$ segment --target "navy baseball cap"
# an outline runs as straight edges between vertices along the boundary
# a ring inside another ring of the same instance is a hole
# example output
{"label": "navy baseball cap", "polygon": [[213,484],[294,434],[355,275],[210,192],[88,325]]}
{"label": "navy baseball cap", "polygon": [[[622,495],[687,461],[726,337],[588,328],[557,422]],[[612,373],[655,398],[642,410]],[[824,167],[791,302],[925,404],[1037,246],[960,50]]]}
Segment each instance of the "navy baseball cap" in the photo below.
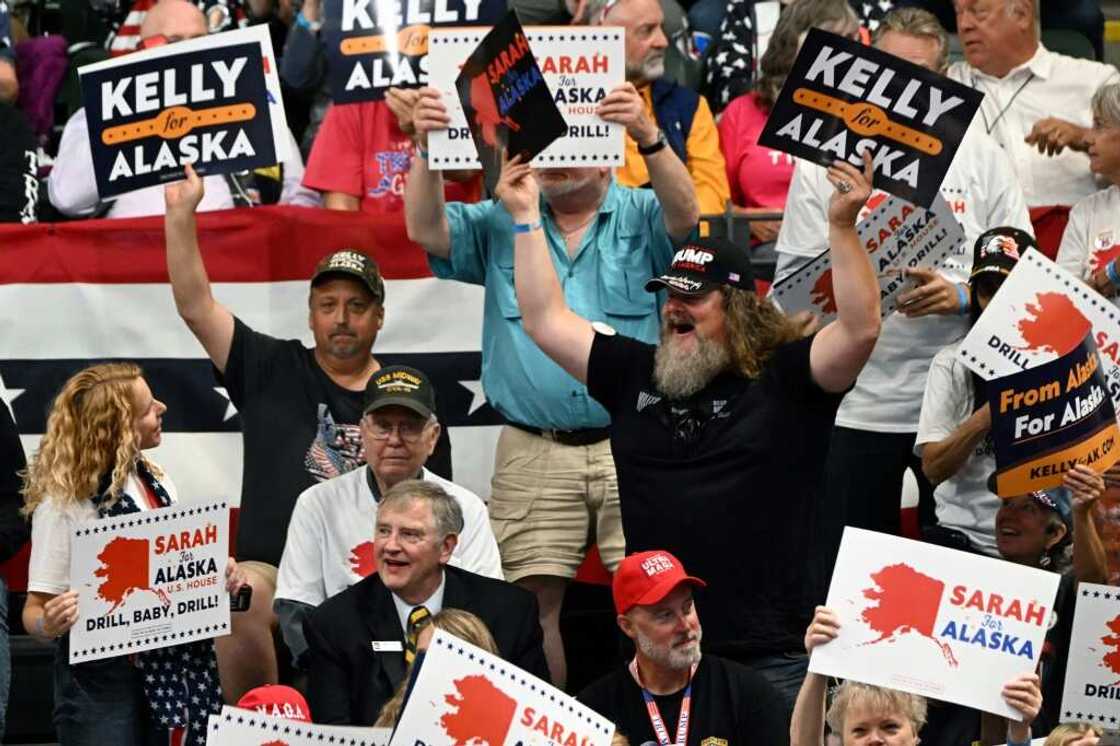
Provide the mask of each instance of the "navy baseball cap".
{"label": "navy baseball cap", "polygon": [[648,281],[645,286],[647,292],[656,292],[665,289],[685,295],[702,295],[722,285],[755,292],[753,271],[748,252],[724,238],[708,237],[686,242],[677,251],[670,266],[665,273]]}

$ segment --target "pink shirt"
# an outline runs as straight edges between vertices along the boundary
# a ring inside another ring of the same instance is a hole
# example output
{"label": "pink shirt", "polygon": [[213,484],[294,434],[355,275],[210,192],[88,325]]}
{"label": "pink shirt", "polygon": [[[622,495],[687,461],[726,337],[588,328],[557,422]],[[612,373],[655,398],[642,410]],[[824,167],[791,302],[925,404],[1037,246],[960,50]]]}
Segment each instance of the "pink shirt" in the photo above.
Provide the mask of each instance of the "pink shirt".
{"label": "pink shirt", "polygon": [[719,134],[725,160],[732,202],[739,207],[762,207],[784,209],[795,161],[791,155],[759,145],[758,138],[769,115],[760,105],[754,92],[738,96],[726,107],[718,123]]}

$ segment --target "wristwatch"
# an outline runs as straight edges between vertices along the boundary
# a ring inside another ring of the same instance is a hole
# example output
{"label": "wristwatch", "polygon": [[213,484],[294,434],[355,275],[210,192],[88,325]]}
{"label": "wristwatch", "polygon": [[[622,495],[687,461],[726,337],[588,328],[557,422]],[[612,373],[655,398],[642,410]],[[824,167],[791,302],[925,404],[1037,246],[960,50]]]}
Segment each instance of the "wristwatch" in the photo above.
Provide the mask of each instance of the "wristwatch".
{"label": "wristwatch", "polygon": [[665,148],[668,144],[666,137],[663,131],[659,129],[658,132],[657,138],[652,144],[645,146],[638,145],[638,151],[641,156],[648,156],[656,153]]}

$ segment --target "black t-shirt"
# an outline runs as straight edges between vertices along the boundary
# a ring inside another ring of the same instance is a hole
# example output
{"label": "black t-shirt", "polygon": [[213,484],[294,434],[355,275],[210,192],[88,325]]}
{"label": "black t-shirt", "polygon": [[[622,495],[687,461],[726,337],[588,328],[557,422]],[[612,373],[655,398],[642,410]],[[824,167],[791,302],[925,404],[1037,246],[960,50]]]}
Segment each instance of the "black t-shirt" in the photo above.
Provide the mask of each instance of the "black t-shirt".
{"label": "black t-shirt", "polygon": [[[688,746],[699,746],[707,739],[719,739],[709,742],[728,746],[745,745],[758,746],[788,743],[789,737],[786,706],[775,688],[761,675],[742,665],[710,655],[704,655],[692,681],[690,724],[687,742]],[[657,741],[641,691],[627,668],[623,667],[591,684],[578,695],[579,700],[616,724],[618,730],[635,746],[651,741]],[[654,697],[670,738],[675,739],[683,691]]]}
{"label": "black t-shirt", "polygon": [[[31,129],[22,113],[11,105],[0,102],[0,148],[0,222],[33,223],[37,218],[38,181],[37,176],[37,144]],[[0,41],[0,49],[4,43]]]}
{"label": "black t-shirt", "polygon": [[655,347],[622,336],[596,334],[588,366],[588,391],[612,414],[611,443],[616,466],[627,552],[662,549],[675,553],[689,572],[709,582],[695,593],[709,648],[735,657],[802,650],[802,635],[815,605],[824,601],[827,588],[816,507],[823,496],[823,468],[835,413],[842,395],[826,393],[812,381],[809,363],[810,338],[797,340],[775,350],[756,381],[725,372],[688,401],[670,402],[658,395],[651,381]]}
{"label": "black t-shirt", "polygon": [[1048,735],[1053,728],[1060,724],[1060,711],[1073,624],[1077,593],[1077,582],[1072,574],[1062,574],[1054,606],[1053,623],[1046,635],[1041,657],[1041,691],[1043,698],[1042,708],[1031,729],[1037,737]]}
{"label": "black t-shirt", "polygon": [[[340,387],[318,365],[312,351],[297,340],[280,340],[255,331],[236,318],[234,334],[224,375],[219,376],[240,414],[244,448],[242,490],[237,540],[237,559],[263,561],[278,567],[292,511],[300,493],[315,483],[344,474],[364,463],[359,424],[364,393]],[[450,448],[445,429],[440,442],[426,466],[450,479]]]}

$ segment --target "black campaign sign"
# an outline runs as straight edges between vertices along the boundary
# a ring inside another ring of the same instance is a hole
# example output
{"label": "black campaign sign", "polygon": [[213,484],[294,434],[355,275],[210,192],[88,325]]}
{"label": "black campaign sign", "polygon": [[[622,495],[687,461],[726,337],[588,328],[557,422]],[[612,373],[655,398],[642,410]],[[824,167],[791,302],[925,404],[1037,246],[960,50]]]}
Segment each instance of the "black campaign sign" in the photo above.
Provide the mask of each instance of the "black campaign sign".
{"label": "black campaign sign", "polygon": [[200,174],[227,173],[277,164],[277,158],[261,44],[249,42],[152,57],[125,58],[112,66],[97,65],[80,76],[98,192],[102,199],[181,178],[184,164],[191,163]]}
{"label": "black campaign sign", "polygon": [[434,27],[459,26],[489,26],[499,21],[506,12],[506,0],[326,0],[324,6],[324,23],[322,31],[326,45],[329,84],[334,102],[345,103],[382,99],[389,87],[415,88],[428,82],[428,31]]}
{"label": "black campaign sign", "polygon": [[958,147],[983,98],[980,92],[882,51],[818,29],[810,29],[759,140],[760,144],[828,166],[840,159],[861,167],[861,155],[866,149],[873,155],[876,187],[924,207],[930,207],[953,160]]}

